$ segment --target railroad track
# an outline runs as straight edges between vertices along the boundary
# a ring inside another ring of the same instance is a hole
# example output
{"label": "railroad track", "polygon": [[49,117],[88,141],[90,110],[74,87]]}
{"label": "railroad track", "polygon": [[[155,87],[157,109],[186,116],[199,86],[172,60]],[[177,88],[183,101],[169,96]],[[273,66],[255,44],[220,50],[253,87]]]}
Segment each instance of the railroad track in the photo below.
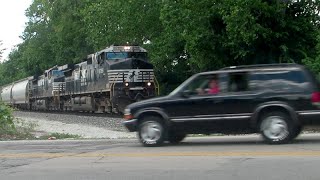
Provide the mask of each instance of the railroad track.
{"label": "railroad track", "polygon": [[82,112],[66,111],[43,111],[27,110],[16,110],[14,111],[29,112],[45,114],[54,114],[65,115],[69,115],[86,116],[102,117],[111,118],[121,118],[124,116],[121,113],[117,114],[100,113],[96,113]]}

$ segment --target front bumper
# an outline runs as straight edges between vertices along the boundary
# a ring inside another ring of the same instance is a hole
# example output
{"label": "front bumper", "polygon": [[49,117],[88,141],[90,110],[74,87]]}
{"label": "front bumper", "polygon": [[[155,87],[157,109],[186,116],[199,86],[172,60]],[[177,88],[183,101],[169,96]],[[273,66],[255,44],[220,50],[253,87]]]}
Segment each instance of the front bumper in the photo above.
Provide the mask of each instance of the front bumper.
{"label": "front bumper", "polygon": [[131,132],[137,131],[138,120],[136,119],[130,119],[132,120],[127,120],[123,122],[123,125]]}

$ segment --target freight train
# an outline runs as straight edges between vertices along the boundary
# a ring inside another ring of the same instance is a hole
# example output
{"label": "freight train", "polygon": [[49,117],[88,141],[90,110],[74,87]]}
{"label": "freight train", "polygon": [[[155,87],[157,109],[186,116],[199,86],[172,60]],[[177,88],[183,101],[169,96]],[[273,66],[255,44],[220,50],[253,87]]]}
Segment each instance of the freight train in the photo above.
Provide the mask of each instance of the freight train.
{"label": "freight train", "polygon": [[21,109],[50,111],[48,110],[65,111],[103,112],[110,113],[114,113],[123,112],[125,107],[132,102],[138,101],[156,96],[159,92],[159,87],[153,71],[153,66],[148,59],[148,54],[146,50],[139,46],[117,46],[113,45],[98,52],[88,55],[86,59],[77,64],[68,64],[60,66],[55,66],[47,70],[39,76],[34,76],[23,79],[1,87],[1,98],[3,102],[13,107]]}

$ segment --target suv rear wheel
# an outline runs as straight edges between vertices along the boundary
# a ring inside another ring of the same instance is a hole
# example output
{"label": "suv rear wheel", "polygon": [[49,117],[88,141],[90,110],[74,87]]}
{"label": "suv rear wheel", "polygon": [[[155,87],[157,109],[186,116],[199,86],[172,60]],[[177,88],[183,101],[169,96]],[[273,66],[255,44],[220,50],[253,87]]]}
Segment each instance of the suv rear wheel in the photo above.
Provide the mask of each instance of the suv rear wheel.
{"label": "suv rear wheel", "polygon": [[161,118],[156,116],[148,116],[143,119],[143,120],[139,125],[138,131],[138,135],[141,143],[145,146],[151,147],[154,146],[159,146],[163,144],[165,135],[165,128],[163,124],[163,122]]}
{"label": "suv rear wheel", "polygon": [[282,112],[271,112],[264,115],[261,120],[260,127],[260,131],[265,141],[271,144],[281,144],[289,142],[293,137],[295,134],[295,130],[294,125],[289,116],[286,114]]}
{"label": "suv rear wheel", "polygon": [[292,138],[294,139],[294,138],[298,137],[301,133],[303,129],[303,126],[301,125],[299,125],[297,126]]}

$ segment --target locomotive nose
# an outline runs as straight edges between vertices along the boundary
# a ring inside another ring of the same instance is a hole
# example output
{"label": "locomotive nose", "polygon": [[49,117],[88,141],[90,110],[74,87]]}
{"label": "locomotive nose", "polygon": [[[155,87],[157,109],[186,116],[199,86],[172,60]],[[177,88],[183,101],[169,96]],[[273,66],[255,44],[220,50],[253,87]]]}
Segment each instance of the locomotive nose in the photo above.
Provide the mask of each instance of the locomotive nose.
{"label": "locomotive nose", "polygon": [[153,69],[153,65],[150,63],[146,61],[140,59],[134,58],[129,58],[131,59],[127,59],[119,61],[113,62],[115,61],[109,62],[108,62],[111,70],[122,69]]}
{"label": "locomotive nose", "polygon": [[131,68],[134,69],[152,69],[153,67],[153,65],[148,62],[144,61],[140,59],[134,59],[136,58],[132,59],[131,60]]}

